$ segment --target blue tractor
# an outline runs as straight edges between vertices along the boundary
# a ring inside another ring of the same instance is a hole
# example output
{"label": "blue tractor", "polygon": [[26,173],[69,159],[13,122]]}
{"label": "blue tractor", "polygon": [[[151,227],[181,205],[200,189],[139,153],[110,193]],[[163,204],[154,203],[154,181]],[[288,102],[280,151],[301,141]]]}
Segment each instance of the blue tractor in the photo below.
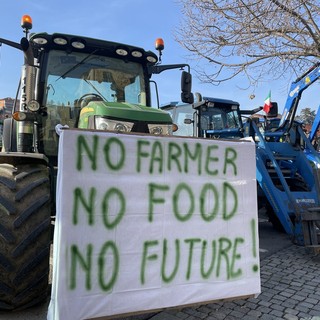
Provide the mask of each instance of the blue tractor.
{"label": "blue tractor", "polygon": [[[161,108],[169,112],[179,129],[173,134],[194,136],[209,139],[240,139],[249,138],[256,142],[256,176],[258,184],[258,204],[265,207],[270,221],[276,229],[284,230],[292,239],[295,244],[302,245],[316,253],[320,252],[320,231],[320,198],[318,165],[314,167],[303,150],[307,149],[319,165],[320,160],[310,141],[304,132],[301,124],[294,121],[294,116],[302,91],[311,83],[309,71],[293,83],[283,115],[280,120],[276,120],[278,115],[278,108],[277,103],[273,103],[269,113],[262,117],[251,117],[263,108],[261,106],[253,110],[241,110],[238,102],[230,100],[205,97],[198,98],[198,102],[191,104],[169,104]],[[314,74],[315,68],[310,73]]]}

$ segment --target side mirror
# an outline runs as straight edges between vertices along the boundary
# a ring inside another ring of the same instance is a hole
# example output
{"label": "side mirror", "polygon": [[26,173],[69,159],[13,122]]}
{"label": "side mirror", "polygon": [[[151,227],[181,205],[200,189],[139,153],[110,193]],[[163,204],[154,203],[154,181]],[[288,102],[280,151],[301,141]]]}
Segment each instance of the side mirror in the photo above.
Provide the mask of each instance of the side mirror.
{"label": "side mirror", "polygon": [[182,102],[192,104],[194,101],[194,97],[191,91],[192,83],[192,76],[189,72],[183,71],[182,70],[181,81],[181,100]]}
{"label": "side mirror", "polygon": [[271,102],[271,107],[269,113],[266,114],[266,117],[269,118],[274,118],[278,116],[278,106],[277,102]]}

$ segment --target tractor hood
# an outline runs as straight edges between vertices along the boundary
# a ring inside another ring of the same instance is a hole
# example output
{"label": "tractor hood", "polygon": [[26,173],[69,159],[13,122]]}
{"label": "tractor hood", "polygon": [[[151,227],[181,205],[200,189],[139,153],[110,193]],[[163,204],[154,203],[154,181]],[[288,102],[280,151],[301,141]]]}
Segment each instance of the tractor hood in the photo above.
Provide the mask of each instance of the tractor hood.
{"label": "tractor hood", "polygon": [[85,107],[81,109],[79,121],[79,128],[87,128],[88,118],[91,116],[103,116],[108,118],[126,121],[136,121],[150,123],[154,123],[171,124],[172,120],[169,114],[161,110],[153,108],[135,104],[124,103],[114,102],[96,101],[92,101]]}

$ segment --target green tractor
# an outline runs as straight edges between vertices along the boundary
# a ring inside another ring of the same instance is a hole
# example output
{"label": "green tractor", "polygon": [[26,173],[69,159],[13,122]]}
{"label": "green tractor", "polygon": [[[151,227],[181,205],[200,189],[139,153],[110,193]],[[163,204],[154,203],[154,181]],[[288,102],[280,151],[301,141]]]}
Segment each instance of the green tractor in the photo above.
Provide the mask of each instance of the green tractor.
{"label": "green tractor", "polygon": [[[29,307],[46,299],[48,291],[49,260],[52,237],[52,227],[54,223],[59,132],[56,125],[72,128],[121,132],[125,133],[135,132],[158,135],[168,135],[172,133],[173,125],[170,115],[161,110],[151,107],[151,76],[166,70],[188,68],[181,74],[181,101],[192,103],[190,67],[185,64],[160,65],[158,56],[154,53],[135,46],[72,35],[39,33],[29,34],[33,22],[29,16],[24,16],[21,22],[26,34],[19,43],[0,38],[0,42],[24,52],[24,63],[18,93],[12,117],[4,120],[2,150],[0,157],[0,310],[15,310]],[[161,57],[163,42],[156,42]]]}

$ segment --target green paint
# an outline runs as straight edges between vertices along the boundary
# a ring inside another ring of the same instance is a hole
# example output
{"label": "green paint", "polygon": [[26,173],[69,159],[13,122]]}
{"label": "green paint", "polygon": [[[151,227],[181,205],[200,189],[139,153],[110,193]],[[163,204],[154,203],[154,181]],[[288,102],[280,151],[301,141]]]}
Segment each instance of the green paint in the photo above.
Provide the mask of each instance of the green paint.
{"label": "green paint", "polygon": [[230,165],[233,169],[233,175],[236,176],[237,174],[237,166],[235,162],[237,158],[237,153],[235,149],[233,148],[227,147],[225,150],[224,162],[224,166],[223,173],[226,174],[227,172],[227,165]]}
{"label": "green paint", "polygon": [[[96,280],[99,287],[102,291],[108,291],[112,289],[118,277],[119,273],[120,258],[118,250],[115,243],[111,241],[107,241],[102,246],[97,257],[93,252],[93,244],[88,244],[82,253],[77,245],[71,245],[70,249],[71,253],[70,274],[70,290],[76,290],[77,286],[77,278],[81,281],[85,280],[85,287],[88,292],[92,289],[92,281]],[[111,270],[108,270],[107,259],[111,259],[113,263]],[[97,275],[93,274],[94,269],[99,273]],[[108,278],[106,281],[106,274],[110,274]],[[93,265],[96,264],[96,269]]]}
{"label": "green paint", "polygon": [[177,171],[177,172],[181,173],[182,171],[182,166],[180,162],[180,159],[182,152],[181,148],[179,144],[174,142],[169,142],[168,147],[168,160],[167,158],[168,164],[168,169],[169,171],[174,170],[173,167],[173,163],[175,163],[175,167]]}
{"label": "green paint", "polygon": [[[232,244],[232,242],[227,238],[220,238],[218,244],[219,242],[218,251],[218,258],[216,272],[216,277],[219,277],[220,275],[221,270],[222,258],[224,258],[226,266],[226,270],[229,270],[229,266],[230,264],[228,254],[231,248]],[[227,276],[227,279],[229,279],[229,276]]]}
{"label": "green paint", "polygon": [[[124,143],[119,139],[115,137],[109,137],[111,138],[104,139],[105,143],[103,149],[104,156],[106,165],[109,170],[114,171],[120,171],[124,167],[126,156],[126,151]],[[88,142],[84,136],[79,135],[77,139],[77,160],[76,167],[78,171],[83,171],[83,162],[89,160],[91,164],[91,169],[96,172],[97,166],[99,140],[99,136],[95,135],[92,137],[92,141]],[[116,162],[113,162],[115,157],[111,157],[117,154],[117,158]]]}
{"label": "green paint", "polygon": [[[218,212],[219,204],[219,195],[217,190],[215,186],[211,184],[207,183],[203,187],[200,194],[200,214],[204,221],[209,222],[210,222],[216,218]],[[209,199],[211,200],[209,201],[214,203],[214,205],[211,212],[207,212],[208,199]],[[209,195],[212,194],[211,196]]]}
{"label": "green paint", "polygon": [[[108,138],[104,146],[104,154],[106,163],[109,169],[113,171],[119,171],[123,168],[125,161],[126,155],[126,151],[125,146],[121,140],[115,137],[111,137],[109,138]],[[114,155],[116,154],[117,156],[117,161],[116,163],[112,163],[110,155]]]}
{"label": "green paint", "polygon": [[[119,261],[120,259],[118,250],[115,243],[112,241],[107,241],[101,248],[98,260],[98,266],[99,282],[100,288],[104,291],[110,291],[116,282],[119,272]],[[106,264],[106,260],[111,257],[112,255],[113,265],[112,270],[110,278],[106,283],[105,281],[105,273],[107,269]],[[112,251],[109,254],[108,251]]]}
{"label": "green paint", "polygon": [[212,241],[212,246],[210,263],[208,268],[206,272],[205,269],[206,261],[205,263],[206,257],[207,247],[207,242],[205,239],[202,243],[201,258],[200,264],[201,268],[200,269],[201,275],[203,279],[209,279],[213,271],[215,262],[216,260],[216,241]]}
{"label": "green paint", "polygon": [[252,237],[252,253],[254,258],[258,257],[257,256],[256,239],[256,230],[255,221],[253,218],[250,223],[251,227]]}
{"label": "green paint", "polygon": [[83,166],[82,162],[85,155],[86,155],[91,162],[91,168],[94,172],[97,168],[97,164],[96,162],[97,160],[98,140],[98,136],[94,135],[92,138],[92,141],[89,146],[85,137],[81,135],[79,135],[77,139],[77,158],[76,156],[77,162],[76,167],[78,171],[82,171]]}
{"label": "green paint", "polygon": [[[122,192],[116,188],[110,188],[105,194],[102,201],[102,214],[104,224],[107,229],[112,229],[116,227],[119,224],[123,217],[125,213],[126,207],[126,201],[124,196]],[[119,200],[116,202],[120,204],[118,213],[116,214],[114,219],[113,222],[110,218],[111,216],[109,213],[109,207],[110,207],[109,203],[114,197]]]}
{"label": "green paint", "polygon": [[169,186],[165,185],[162,185],[153,183],[149,183],[148,186],[148,200],[149,198],[148,205],[149,203],[148,212],[148,220],[149,222],[153,222],[154,206],[156,204],[161,204],[165,203],[165,199],[164,197],[160,198],[159,196],[157,199],[155,194],[157,190],[162,192],[167,191],[169,190]]}
{"label": "green paint", "polygon": [[190,151],[190,145],[186,143],[183,143],[184,153],[184,171],[185,173],[189,173],[189,166],[192,166],[189,164],[189,160],[190,158],[192,162],[196,162],[197,166],[197,172],[199,176],[200,176],[202,172],[201,168],[202,158],[202,147],[200,143],[196,143],[195,146],[194,150]]}
{"label": "green paint", "polygon": [[[169,172],[174,172],[175,174],[184,173],[193,173],[199,175],[204,174],[212,176],[216,176],[220,173],[226,175],[229,167],[232,169],[232,175],[237,175],[237,167],[236,162],[237,158],[237,154],[234,149],[229,147],[224,150],[224,154],[220,155],[219,146],[215,144],[211,144],[206,146],[199,143],[195,143],[189,144],[185,142],[176,142],[170,141],[166,143],[159,140],[150,141],[142,139],[137,140],[136,153],[136,170],[138,173],[143,171],[148,172],[151,174],[160,174],[166,171]],[[228,176],[232,176],[231,175],[228,171]]]}
{"label": "green paint", "polygon": [[[222,183],[221,195],[220,195],[217,187],[213,184],[207,183],[202,186],[200,190],[199,201],[195,198],[195,196],[193,188],[187,184],[182,182],[177,185],[174,190],[171,190],[169,185],[150,183],[148,185],[148,221],[153,222],[155,207],[155,205],[163,205],[170,199],[170,195],[172,195],[171,201],[172,203],[172,211],[176,219],[181,222],[185,222],[190,220],[195,212],[199,210],[200,211],[200,215],[205,222],[212,222],[217,216],[220,211],[223,219],[227,221],[234,217],[238,209],[238,196],[235,188],[227,182]],[[187,208],[184,213],[180,210],[180,205],[183,203]],[[196,208],[196,204],[199,204],[199,208]],[[161,192],[161,195],[157,194]]]}
{"label": "green paint", "polygon": [[[126,202],[125,197],[119,189],[115,188],[110,188],[106,192],[102,198],[101,206],[103,223],[107,229],[112,229],[116,227],[120,222],[125,214],[126,208]],[[81,188],[77,188],[74,190],[73,205],[73,224],[78,226],[79,220],[79,212],[85,211],[88,217],[87,221],[88,225],[94,225],[95,222],[94,217],[96,209],[95,207],[97,200],[97,193],[96,188],[93,187],[89,189],[88,195],[85,195],[83,190]],[[117,202],[119,208],[117,213],[111,215],[109,211],[110,203],[112,200]],[[114,216],[113,220],[110,219]]]}
{"label": "green paint", "polygon": [[231,279],[234,279],[242,275],[242,271],[240,268],[237,270],[236,271],[234,270],[236,261],[241,259],[241,254],[238,254],[237,252],[237,248],[239,244],[243,244],[244,243],[244,239],[242,238],[236,238],[233,245],[233,249],[230,268],[229,273]]}
{"label": "green paint", "polygon": [[[71,251],[71,256],[70,279],[70,290],[75,290],[77,285],[77,274],[78,276],[77,270],[78,270],[77,266],[83,270],[85,274],[85,286],[87,290],[91,290],[91,280],[92,256],[92,252],[93,248],[92,244],[88,244],[86,249],[85,256],[83,256],[76,245],[72,245],[70,249]],[[80,277],[81,280],[84,277]]]}
{"label": "green paint", "polygon": [[[256,229],[256,223],[255,219],[252,219],[250,225],[251,225],[252,241],[252,253],[254,258],[258,257],[257,256],[257,247],[256,236],[257,238]],[[254,264],[252,267],[252,269],[254,272],[258,272],[259,268],[258,264]]]}
{"label": "green paint", "polygon": [[96,189],[94,188],[90,188],[88,199],[85,198],[83,190],[81,188],[77,188],[74,190],[73,203],[73,224],[76,225],[78,224],[78,213],[80,205],[80,203],[85,210],[88,214],[88,225],[93,225],[94,223],[94,211],[95,207]]}
{"label": "green paint", "polygon": [[142,261],[141,265],[140,274],[140,280],[141,284],[144,284],[145,282],[145,273],[146,269],[147,261],[154,261],[158,259],[158,255],[156,254],[150,254],[149,256],[148,249],[158,245],[159,241],[155,240],[151,240],[153,241],[148,241],[144,242],[143,247]]}
{"label": "green paint", "polygon": [[211,145],[207,147],[207,151],[205,167],[205,172],[210,175],[214,175],[213,176],[218,174],[218,170],[216,169],[212,170],[210,165],[213,163],[213,167],[215,167],[216,163],[219,162],[219,158],[212,155],[212,152],[215,152],[218,148],[218,146],[216,145]]}
{"label": "green paint", "polygon": [[[180,183],[175,190],[172,197],[173,205],[173,210],[174,214],[178,221],[183,222],[188,221],[191,217],[192,216],[195,209],[195,201],[193,193],[191,187],[184,183]],[[185,202],[186,198],[187,199],[191,202],[190,203],[189,209],[187,213],[181,213],[179,209],[179,202]],[[180,195],[182,192],[182,198]]]}
{"label": "green paint", "polygon": [[[238,196],[236,191],[232,186],[232,185],[227,182],[223,182],[223,218],[225,221],[229,220],[234,216],[237,211],[238,207]],[[231,204],[229,203],[233,203],[233,207],[230,209],[228,209],[228,204]],[[230,200],[232,199],[233,201]]]}
{"label": "green paint", "polygon": [[225,269],[227,272],[227,279],[229,280],[237,277],[241,275],[243,270],[239,269],[236,271],[234,271],[235,265],[235,261],[241,258],[241,257],[237,252],[237,247],[239,243],[244,243],[244,240],[241,238],[236,238],[233,244],[230,239],[226,238],[223,237],[219,239],[218,253],[218,257],[216,273],[216,277],[220,276],[221,269],[222,267],[221,266],[224,260],[225,265]]}
{"label": "green paint", "polygon": [[198,238],[192,238],[190,239],[185,239],[184,242],[188,244],[189,244],[189,248],[188,263],[186,275],[186,280],[189,280],[191,276],[192,269],[193,255],[194,244],[202,241]]}
{"label": "green paint", "polygon": [[145,152],[147,151],[142,151],[144,150],[143,148],[150,145],[150,141],[146,140],[138,140],[137,143],[137,155],[136,170],[138,173],[141,172],[142,168],[142,158],[147,158],[149,157],[149,153]]}
{"label": "green paint", "polygon": [[[238,249],[244,243],[244,239],[239,237],[233,239],[222,237],[215,240],[210,240],[197,238],[173,239],[171,246],[167,239],[159,240],[150,240],[143,243],[140,272],[140,281],[142,285],[147,282],[148,269],[157,270],[161,279],[164,283],[171,283],[179,274],[189,281],[199,276],[203,279],[222,278],[226,275],[227,280],[235,279],[242,275],[242,269],[237,266],[238,261],[242,259]],[[184,174],[191,173],[199,175],[204,174],[208,176],[226,175],[225,180],[232,175],[237,176],[237,151],[232,148],[225,148],[224,155],[219,158],[219,146],[214,144],[206,146],[200,143],[191,144],[171,141],[138,139],[136,147],[136,173],[144,172],[149,175],[160,174]],[[238,197],[236,189],[229,183],[225,181],[217,186],[211,183],[204,183],[196,193],[190,181],[190,185],[180,180],[173,184],[148,183],[148,222],[153,223],[155,212],[164,212],[164,205],[171,202],[172,213],[177,221],[182,222],[190,221],[194,213],[199,212],[202,220],[208,224],[219,216],[228,221],[234,217],[238,209]],[[110,291],[114,286],[119,276],[120,256],[116,243],[107,240],[102,246],[97,257],[93,252],[93,245],[89,244],[81,251],[75,244],[70,247],[71,254],[70,273],[70,290],[76,290],[78,278],[84,282],[86,290],[91,290],[93,280],[97,282],[102,291]],[[126,197],[119,189],[112,187],[105,192],[102,198],[97,198],[97,189],[93,187],[85,191],[77,187],[73,193],[73,225],[79,225],[79,215],[84,211],[86,215],[85,222],[90,226],[95,224],[96,202],[101,201],[99,214],[106,229],[110,230],[116,228],[122,221],[126,211]],[[99,136],[93,136],[89,143],[84,136],[79,135],[77,142],[77,171],[84,170],[86,161],[93,171],[97,170],[99,150]],[[120,171],[124,168],[126,160],[126,148],[124,143],[116,137],[104,139],[103,152],[106,168],[112,171]],[[253,256],[256,257],[256,236],[255,221],[251,220],[251,226],[253,241]],[[257,271],[259,266],[254,265],[252,270]],[[93,270],[97,270],[97,274],[92,274]],[[155,206],[162,206],[157,211]],[[188,261],[183,265],[181,261]],[[115,213],[113,208],[117,208]]]}
{"label": "green paint", "polygon": [[[242,259],[239,251],[239,247],[244,244],[244,239],[239,237],[233,239],[222,237],[215,240],[210,241],[211,246],[208,246],[208,240],[199,238],[172,239],[170,247],[170,243],[167,239],[159,240],[151,240],[143,242],[143,252],[141,261],[140,276],[140,281],[143,286],[147,281],[146,276],[148,269],[152,269],[152,275],[158,270],[159,276],[164,283],[172,283],[179,274],[179,278],[184,277],[187,281],[191,281],[199,276],[204,280],[217,279],[226,277],[228,281],[240,277],[243,273],[242,269],[237,267],[237,262]],[[171,267],[171,271],[167,271],[169,264]],[[187,264],[182,264],[182,262],[187,260]],[[152,264],[147,262],[153,262]]]}
{"label": "green paint", "polygon": [[[151,158],[150,163],[149,169],[149,173],[152,174],[155,172],[159,173],[160,175],[163,171],[163,154],[162,143],[159,141],[155,141],[152,146]],[[156,168],[157,165],[157,170]]]}
{"label": "green paint", "polygon": [[161,272],[162,280],[166,283],[170,283],[176,275],[177,273],[180,261],[180,243],[178,239],[175,240],[175,258],[174,267],[170,275],[168,276],[167,277],[165,268],[167,263],[168,250],[167,239],[164,239],[163,242],[163,253],[162,251],[163,256],[161,266]]}

